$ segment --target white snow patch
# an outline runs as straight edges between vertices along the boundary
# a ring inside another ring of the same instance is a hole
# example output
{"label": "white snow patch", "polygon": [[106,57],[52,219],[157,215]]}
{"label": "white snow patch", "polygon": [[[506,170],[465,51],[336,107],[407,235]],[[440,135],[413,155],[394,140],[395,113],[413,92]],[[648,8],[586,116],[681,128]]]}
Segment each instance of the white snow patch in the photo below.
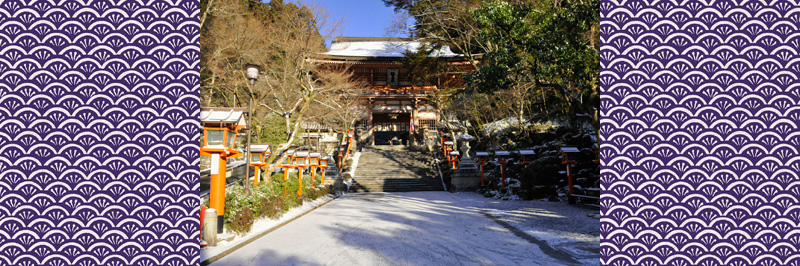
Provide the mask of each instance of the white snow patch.
{"label": "white snow patch", "polygon": [[458,139],[461,140],[463,140],[470,141],[475,139],[475,137],[468,134],[462,134],[464,135],[460,135]]}

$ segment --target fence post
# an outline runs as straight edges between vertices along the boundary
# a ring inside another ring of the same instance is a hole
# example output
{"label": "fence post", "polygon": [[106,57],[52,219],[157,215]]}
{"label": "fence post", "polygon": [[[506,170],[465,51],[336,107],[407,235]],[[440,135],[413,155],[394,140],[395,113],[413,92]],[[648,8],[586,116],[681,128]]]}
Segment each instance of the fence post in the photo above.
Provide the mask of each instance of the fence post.
{"label": "fence post", "polygon": [[217,242],[217,220],[218,222],[217,215],[217,211],[212,208],[207,208],[204,213],[202,229],[203,235],[203,239],[207,242],[208,246],[212,246],[212,247],[216,246]]}

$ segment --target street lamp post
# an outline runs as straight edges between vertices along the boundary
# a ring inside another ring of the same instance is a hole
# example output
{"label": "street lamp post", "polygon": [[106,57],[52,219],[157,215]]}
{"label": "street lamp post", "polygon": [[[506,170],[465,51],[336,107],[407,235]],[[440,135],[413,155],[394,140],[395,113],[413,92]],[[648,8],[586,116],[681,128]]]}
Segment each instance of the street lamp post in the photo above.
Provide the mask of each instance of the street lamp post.
{"label": "street lamp post", "polygon": [[[245,66],[246,70],[246,75],[249,81],[249,93],[248,116],[248,125],[252,126],[252,111],[253,102],[252,87],[257,79],[259,72],[259,66],[254,64],[248,64]],[[250,153],[251,139],[252,131],[248,129],[245,131],[247,135],[246,145],[247,149],[246,154],[245,180],[244,185],[245,193],[249,195],[249,174],[251,159]]]}

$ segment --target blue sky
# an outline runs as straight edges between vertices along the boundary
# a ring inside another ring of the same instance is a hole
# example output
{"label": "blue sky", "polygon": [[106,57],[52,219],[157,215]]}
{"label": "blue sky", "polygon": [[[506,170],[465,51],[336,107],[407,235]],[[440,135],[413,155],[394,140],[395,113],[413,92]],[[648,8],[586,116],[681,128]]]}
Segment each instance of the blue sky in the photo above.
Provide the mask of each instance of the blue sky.
{"label": "blue sky", "polygon": [[[325,7],[332,20],[336,20],[343,19],[344,24],[343,29],[339,31],[341,36],[354,37],[384,37],[388,36],[387,29],[397,17],[391,7],[386,7],[381,0],[294,0],[293,2],[315,2],[320,4]],[[394,37],[407,37],[405,36],[391,36]],[[330,40],[326,43],[329,44]]]}

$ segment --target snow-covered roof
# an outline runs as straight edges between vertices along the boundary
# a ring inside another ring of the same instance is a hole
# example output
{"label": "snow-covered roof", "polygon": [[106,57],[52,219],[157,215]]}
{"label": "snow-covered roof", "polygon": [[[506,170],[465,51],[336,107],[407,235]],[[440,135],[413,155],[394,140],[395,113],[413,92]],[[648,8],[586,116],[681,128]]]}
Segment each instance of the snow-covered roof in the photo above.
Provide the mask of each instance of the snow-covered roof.
{"label": "snow-covered roof", "polygon": [[[332,42],[330,50],[322,54],[333,56],[358,57],[404,57],[405,51],[417,52],[422,45],[421,41],[409,39],[389,38],[358,38],[352,37],[350,38],[345,37],[338,38]],[[442,47],[432,52],[428,57],[457,57],[462,55],[452,52],[449,46],[443,45]]]}
{"label": "snow-covered roof", "polygon": [[251,144],[250,149],[251,152],[256,153],[270,152],[271,151],[270,146],[269,144]]}
{"label": "snow-covered roof", "polygon": [[495,156],[510,156],[510,152],[508,151],[495,151]]}
{"label": "snow-covered roof", "polygon": [[574,147],[561,147],[561,152],[564,153],[576,153],[581,151],[578,148]]}
{"label": "snow-covered roof", "polygon": [[519,150],[519,154],[524,155],[533,155],[536,153],[532,150]]}
{"label": "snow-covered roof", "polygon": [[236,124],[246,126],[246,122],[243,115],[247,112],[246,108],[240,107],[236,108],[226,107],[201,107],[200,118],[202,123],[215,123],[232,124]]}

